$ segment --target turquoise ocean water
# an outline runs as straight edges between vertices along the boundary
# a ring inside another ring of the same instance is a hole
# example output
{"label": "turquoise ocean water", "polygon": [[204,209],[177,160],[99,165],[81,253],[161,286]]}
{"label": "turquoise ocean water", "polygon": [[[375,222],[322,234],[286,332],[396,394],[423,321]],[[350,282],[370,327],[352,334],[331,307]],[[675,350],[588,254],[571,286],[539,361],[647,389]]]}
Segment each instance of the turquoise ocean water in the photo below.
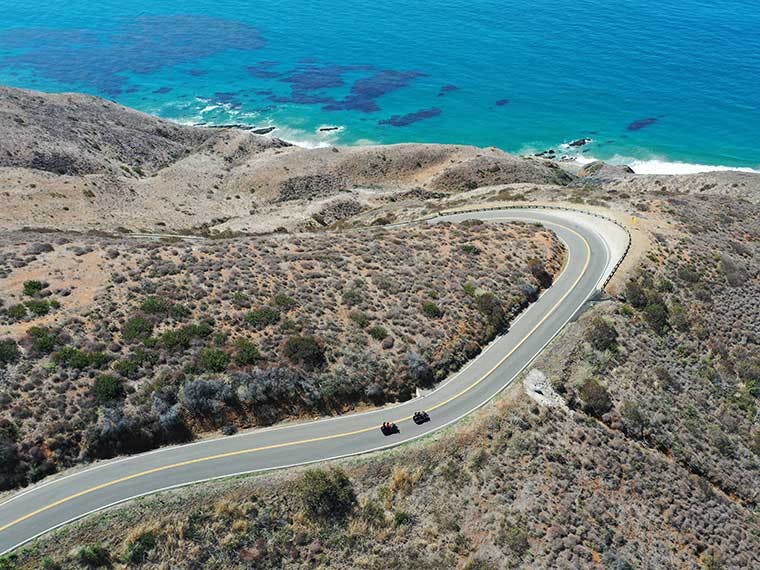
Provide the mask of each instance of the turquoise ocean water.
{"label": "turquoise ocean water", "polygon": [[239,0],[136,0],[3,2],[0,19],[0,83],[46,91],[81,91],[105,97],[160,116],[187,123],[245,123],[258,126],[276,125],[280,137],[307,144],[421,142],[466,143],[524,153],[553,148],[578,138],[593,139],[587,146],[560,151],[616,161],[637,161],[640,170],[687,171],[695,164],[760,169],[760,5],[757,0],[608,0],[559,0],[549,3],[508,0],[369,1],[349,0],[244,2]]}

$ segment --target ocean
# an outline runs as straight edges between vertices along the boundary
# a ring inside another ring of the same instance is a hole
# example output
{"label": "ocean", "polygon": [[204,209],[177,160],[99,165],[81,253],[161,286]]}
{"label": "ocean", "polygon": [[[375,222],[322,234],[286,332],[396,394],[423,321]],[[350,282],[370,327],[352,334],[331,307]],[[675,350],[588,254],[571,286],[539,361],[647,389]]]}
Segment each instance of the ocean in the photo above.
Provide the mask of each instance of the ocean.
{"label": "ocean", "polygon": [[[431,2],[342,0],[245,2],[237,0],[101,0],[41,0],[28,4],[4,0],[0,20],[0,84],[46,91],[79,91],[98,95],[161,117],[189,124],[241,124],[276,127],[275,136],[307,145],[431,142],[494,146],[523,155],[548,149],[585,161],[597,158],[619,163],[632,163],[638,172],[686,172],[716,168],[760,169],[760,6],[756,0],[608,0],[557,0],[548,4],[516,0],[440,0]],[[568,146],[577,139],[591,139],[585,146]]]}

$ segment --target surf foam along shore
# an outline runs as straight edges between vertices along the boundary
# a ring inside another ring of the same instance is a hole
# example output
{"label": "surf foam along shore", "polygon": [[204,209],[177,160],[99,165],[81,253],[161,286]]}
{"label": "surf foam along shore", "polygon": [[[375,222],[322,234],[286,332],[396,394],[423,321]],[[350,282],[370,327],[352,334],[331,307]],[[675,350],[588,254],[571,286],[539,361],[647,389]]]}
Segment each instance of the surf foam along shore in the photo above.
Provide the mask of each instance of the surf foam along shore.
{"label": "surf foam along shore", "polygon": [[609,164],[621,166],[627,165],[637,174],[670,175],[692,174],[729,171],[751,173],[760,173],[760,169],[755,169],[748,167],[735,167],[720,165],[710,165],[658,159],[643,160],[627,157],[615,156],[609,159],[601,159],[587,155],[570,157],[574,162],[583,165],[601,160]]}

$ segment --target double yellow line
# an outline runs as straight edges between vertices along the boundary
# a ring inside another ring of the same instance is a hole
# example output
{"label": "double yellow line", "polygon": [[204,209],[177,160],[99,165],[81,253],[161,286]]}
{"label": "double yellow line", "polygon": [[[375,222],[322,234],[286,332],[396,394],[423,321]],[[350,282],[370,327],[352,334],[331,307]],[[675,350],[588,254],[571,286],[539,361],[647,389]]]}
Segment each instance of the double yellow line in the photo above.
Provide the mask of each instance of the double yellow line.
{"label": "double yellow line", "polygon": [[[233,457],[241,455],[347,437],[369,432],[379,428],[369,427],[352,431],[295,441],[276,444],[217,454],[179,462],[146,470],[109,481],[78,492],[53,502],[1,526],[0,533],[18,524],[61,505],[94,492],[138,478],[173,469],[200,463]],[[591,260],[591,250],[588,241],[576,231],[568,227],[554,222],[560,226],[579,237],[586,246],[586,257],[583,269],[573,284],[552,307],[542,319],[529,331],[526,336],[489,370],[477,380],[456,394],[428,409],[430,411],[436,410],[461,397],[479,385],[487,378],[520,348],[527,340],[556,310],[575,288],[585,274]],[[413,416],[408,416],[395,420],[398,423],[410,420]],[[567,263],[569,265],[571,257],[569,253]]]}

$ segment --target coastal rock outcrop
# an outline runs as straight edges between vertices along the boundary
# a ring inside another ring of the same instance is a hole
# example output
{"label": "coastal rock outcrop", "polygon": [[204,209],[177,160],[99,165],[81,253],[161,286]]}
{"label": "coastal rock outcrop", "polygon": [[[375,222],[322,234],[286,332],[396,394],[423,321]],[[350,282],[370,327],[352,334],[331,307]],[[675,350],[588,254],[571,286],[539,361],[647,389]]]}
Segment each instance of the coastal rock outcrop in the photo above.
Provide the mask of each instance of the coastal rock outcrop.
{"label": "coastal rock outcrop", "polygon": [[448,192],[454,192],[470,190],[483,186],[518,183],[567,184],[572,180],[572,176],[565,171],[559,168],[557,164],[548,160],[538,160],[513,156],[500,151],[487,155],[479,155],[450,167],[433,179],[428,187],[433,190]]}
{"label": "coastal rock outcrop", "polygon": [[578,173],[578,176],[583,177],[596,177],[611,178],[635,174],[634,170],[630,167],[626,165],[613,165],[600,161],[595,161],[583,166]]}

